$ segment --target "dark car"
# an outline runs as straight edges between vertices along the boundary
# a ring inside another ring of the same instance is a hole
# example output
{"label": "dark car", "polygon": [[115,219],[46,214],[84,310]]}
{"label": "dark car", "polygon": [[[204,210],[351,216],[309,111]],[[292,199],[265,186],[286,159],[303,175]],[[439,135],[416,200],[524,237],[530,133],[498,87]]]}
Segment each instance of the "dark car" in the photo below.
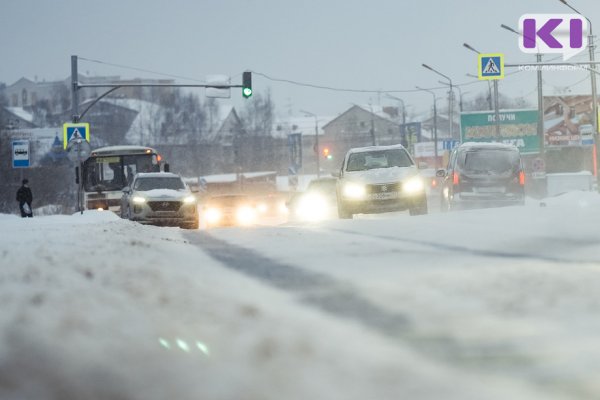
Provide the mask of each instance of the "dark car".
{"label": "dark car", "polygon": [[496,143],[464,143],[453,150],[450,155],[447,169],[438,170],[437,175],[442,178],[441,191],[441,207],[442,211],[471,208],[524,204],[524,194],[525,176],[519,151],[515,146]]}
{"label": "dark car", "polygon": [[203,209],[202,215],[207,228],[213,227],[234,226],[248,226],[257,223],[258,213],[257,206],[252,198],[244,194],[229,194],[227,195],[221,195],[213,196],[206,200]]}
{"label": "dark car", "polygon": [[337,218],[337,198],[336,191],[337,179],[332,177],[325,177],[312,180],[304,192],[296,193],[290,199],[287,204],[289,211],[289,220],[294,221],[316,221],[333,218]]}

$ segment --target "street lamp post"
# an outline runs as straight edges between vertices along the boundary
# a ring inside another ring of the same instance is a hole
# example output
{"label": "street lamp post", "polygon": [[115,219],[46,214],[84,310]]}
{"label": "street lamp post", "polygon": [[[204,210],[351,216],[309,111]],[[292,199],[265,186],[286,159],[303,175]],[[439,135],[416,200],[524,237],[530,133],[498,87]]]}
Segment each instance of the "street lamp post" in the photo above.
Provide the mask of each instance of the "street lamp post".
{"label": "street lamp post", "polygon": [[317,174],[317,178],[320,178],[320,152],[319,145],[318,124],[318,119],[316,114],[304,110],[300,110],[300,112],[302,112],[306,114],[315,118],[315,142],[316,160]]}
{"label": "street lamp post", "polygon": [[[500,140],[500,129],[499,120],[500,122],[499,113],[499,104],[498,97],[499,99],[498,86],[498,80],[494,78],[493,82],[494,94],[494,98],[495,132],[496,140]],[[464,47],[478,54],[482,53],[475,49],[467,43],[463,43]]]}
{"label": "street lamp post", "polygon": [[428,93],[432,94],[433,98],[433,114],[434,112],[433,121],[433,131],[434,151],[434,159],[435,169],[438,170],[438,144],[437,121],[437,114],[436,97],[434,92],[428,89],[426,89],[416,86],[417,89],[428,92]]}
{"label": "street lamp post", "polygon": [[453,87],[452,80],[447,76],[438,71],[431,67],[425,64],[422,64],[423,67],[430,70],[435,73],[441,76],[449,81],[450,90],[449,95],[449,127],[450,137],[454,140],[453,123]]}
{"label": "street lamp post", "polygon": [[[600,165],[600,136],[598,130],[598,111],[597,98],[596,75],[595,61],[594,48],[595,50],[593,31],[591,20],[576,9],[564,0],[558,0],[562,3],[578,14],[584,17],[588,21],[589,25],[588,46],[589,50],[591,87],[592,97],[592,119],[594,131],[596,154],[596,162],[597,166]],[[596,171],[598,191],[600,191],[600,173]]]}
{"label": "street lamp post", "polygon": [[[537,132],[539,140],[540,156],[544,158],[545,152],[545,142],[543,122],[544,115],[543,104],[543,87],[542,72],[541,68],[537,68],[537,81],[538,113]],[[510,27],[504,24],[500,24],[502,28],[520,36],[522,36],[522,34]],[[538,52],[536,55],[536,62],[541,64],[542,60],[542,54]]]}

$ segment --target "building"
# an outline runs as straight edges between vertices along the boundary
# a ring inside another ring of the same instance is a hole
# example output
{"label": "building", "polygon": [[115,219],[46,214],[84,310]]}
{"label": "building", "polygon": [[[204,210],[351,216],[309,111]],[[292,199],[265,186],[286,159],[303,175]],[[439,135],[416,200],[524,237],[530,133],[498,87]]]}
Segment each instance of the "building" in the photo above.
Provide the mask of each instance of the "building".
{"label": "building", "polygon": [[390,107],[354,105],[343,113],[326,123],[323,127],[324,134],[320,146],[329,148],[332,163],[325,165],[326,170],[331,171],[336,170],[348,150],[352,148],[374,145],[389,145],[402,143],[401,130],[401,124],[395,120],[399,115],[391,111],[396,109]]}

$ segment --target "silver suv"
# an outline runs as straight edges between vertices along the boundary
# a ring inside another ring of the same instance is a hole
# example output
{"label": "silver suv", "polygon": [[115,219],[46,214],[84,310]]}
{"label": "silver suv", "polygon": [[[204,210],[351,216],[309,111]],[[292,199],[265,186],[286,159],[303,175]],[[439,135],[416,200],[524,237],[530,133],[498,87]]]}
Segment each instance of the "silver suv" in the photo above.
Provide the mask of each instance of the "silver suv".
{"label": "silver suv", "polygon": [[124,187],[121,202],[121,217],[147,224],[179,226],[183,228],[198,229],[199,223],[197,199],[179,175],[173,173],[157,172],[155,173],[139,173],[135,175],[130,186]]}
{"label": "silver suv", "polygon": [[409,210],[410,215],[428,214],[427,201],[425,190],[425,186],[411,157],[401,144],[391,146],[376,146],[351,149],[346,155],[339,176],[337,188],[338,213],[340,218],[352,218],[353,214],[364,213],[377,213],[394,211]]}

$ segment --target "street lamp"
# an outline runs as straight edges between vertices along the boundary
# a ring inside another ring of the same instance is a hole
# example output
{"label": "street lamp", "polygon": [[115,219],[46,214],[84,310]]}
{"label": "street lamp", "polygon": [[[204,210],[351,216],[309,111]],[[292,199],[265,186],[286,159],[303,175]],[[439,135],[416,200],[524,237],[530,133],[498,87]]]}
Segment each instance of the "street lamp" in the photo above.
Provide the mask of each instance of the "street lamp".
{"label": "street lamp", "polygon": [[[494,78],[493,82],[494,92],[494,98],[495,132],[496,139],[500,141],[500,137],[499,115],[499,111],[498,96],[499,98],[498,89],[498,80]],[[475,49],[467,43],[463,43],[464,47],[478,54],[482,53]]]}
{"label": "street lamp", "polygon": [[[540,155],[544,158],[545,150],[545,143],[543,121],[544,114],[543,105],[543,90],[542,86],[543,82],[542,77],[542,71],[538,65],[537,72],[537,85],[538,107],[538,115],[537,132],[539,140]],[[510,27],[504,24],[500,24],[502,28],[511,32],[519,36],[523,36],[521,33]],[[536,61],[538,64],[542,62],[542,54],[538,52],[536,55]]]}
{"label": "street lamp", "polygon": [[[596,74],[594,51],[595,47],[594,42],[593,30],[591,20],[576,9],[564,0],[558,0],[562,3],[578,14],[584,17],[588,22],[590,27],[589,30],[588,41],[590,65],[591,90],[592,92],[592,119],[594,130],[596,153],[596,162],[597,166],[600,165],[600,138],[598,130],[598,110],[597,99]],[[598,191],[600,191],[600,173],[596,171]]]}
{"label": "street lamp", "polygon": [[316,158],[317,174],[317,178],[320,178],[320,152],[319,145],[318,124],[318,119],[316,114],[303,110],[299,111],[309,116],[311,116],[315,118],[315,142]]}
{"label": "street lamp", "polygon": [[433,111],[434,115],[433,120],[433,130],[434,152],[434,157],[435,169],[438,170],[438,144],[437,121],[437,114],[436,97],[434,92],[428,89],[423,88],[416,86],[417,90],[425,91],[433,95]]}
{"label": "street lamp", "polygon": [[435,73],[441,76],[449,81],[450,90],[449,95],[449,128],[450,136],[453,140],[454,139],[453,128],[453,87],[452,80],[447,76],[438,71],[431,67],[425,64],[422,64],[423,67],[430,70]]}

